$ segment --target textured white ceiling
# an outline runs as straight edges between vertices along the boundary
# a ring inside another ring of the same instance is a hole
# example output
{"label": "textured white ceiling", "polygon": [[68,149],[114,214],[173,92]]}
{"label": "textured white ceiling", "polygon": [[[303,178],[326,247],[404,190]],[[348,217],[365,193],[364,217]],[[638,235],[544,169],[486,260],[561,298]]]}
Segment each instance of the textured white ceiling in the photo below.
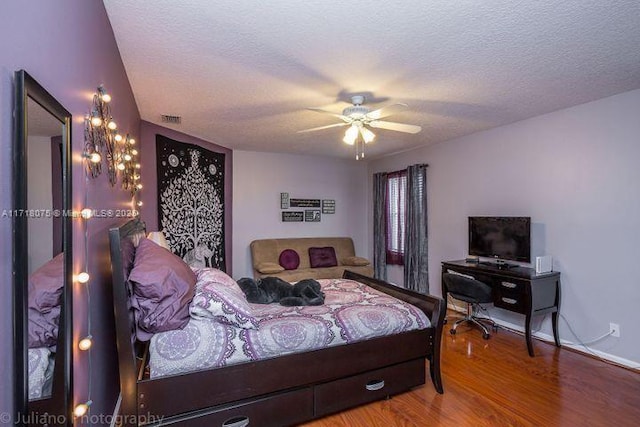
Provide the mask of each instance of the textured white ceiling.
{"label": "textured white ceiling", "polygon": [[183,116],[181,126],[168,126],[233,149],[315,154],[351,158],[354,149],[341,142],[344,127],[298,135],[297,130],[336,123],[338,119],[310,111],[305,107],[320,107],[340,112],[351,94],[367,93],[372,109],[396,102],[408,103],[410,109],[387,120],[420,125],[424,130],[414,135],[376,129],[377,139],[366,147],[368,159],[461,136],[640,87],[640,0],[405,0],[387,1],[365,0],[331,1],[272,0],[268,1],[215,0],[103,0],[143,119],[161,125],[160,114]]}

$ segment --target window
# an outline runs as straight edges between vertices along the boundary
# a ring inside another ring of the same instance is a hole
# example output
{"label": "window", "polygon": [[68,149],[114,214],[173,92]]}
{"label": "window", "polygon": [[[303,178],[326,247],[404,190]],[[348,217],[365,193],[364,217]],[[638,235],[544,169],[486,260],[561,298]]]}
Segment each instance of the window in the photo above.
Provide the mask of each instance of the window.
{"label": "window", "polygon": [[405,170],[387,174],[386,235],[386,264],[404,265],[404,260],[405,224],[406,212],[405,214],[406,202],[407,174]]}

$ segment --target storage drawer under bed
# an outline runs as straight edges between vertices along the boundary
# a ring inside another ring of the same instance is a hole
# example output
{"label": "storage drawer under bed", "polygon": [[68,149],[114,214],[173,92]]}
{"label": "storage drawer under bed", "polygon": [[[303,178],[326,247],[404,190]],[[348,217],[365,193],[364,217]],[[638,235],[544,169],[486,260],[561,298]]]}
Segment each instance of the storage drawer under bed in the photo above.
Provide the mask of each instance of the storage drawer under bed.
{"label": "storage drawer under bed", "polygon": [[411,388],[425,383],[425,359],[417,359],[411,361],[322,384],[316,385],[314,389],[315,417],[319,417],[348,408],[376,400],[405,391]]}
{"label": "storage drawer under bed", "polygon": [[158,425],[176,427],[280,427],[294,425],[313,418],[313,390],[309,387],[301,389],[260,398],[233,405],[226,405],[211,411],[196,413],[191,416],[173,420],[164,420]]}

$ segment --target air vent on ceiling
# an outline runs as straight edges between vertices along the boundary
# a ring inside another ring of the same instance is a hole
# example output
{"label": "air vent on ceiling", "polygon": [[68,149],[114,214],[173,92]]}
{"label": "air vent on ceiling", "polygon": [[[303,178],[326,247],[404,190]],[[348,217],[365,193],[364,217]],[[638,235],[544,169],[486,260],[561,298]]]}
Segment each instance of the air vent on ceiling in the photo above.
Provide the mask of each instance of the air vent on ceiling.
{"label": "air vent on ceiling", "polygon": [[181,122],[181,116],[167,115],[161,115],[161,119],[163,123],[178,124],[182,123]]}

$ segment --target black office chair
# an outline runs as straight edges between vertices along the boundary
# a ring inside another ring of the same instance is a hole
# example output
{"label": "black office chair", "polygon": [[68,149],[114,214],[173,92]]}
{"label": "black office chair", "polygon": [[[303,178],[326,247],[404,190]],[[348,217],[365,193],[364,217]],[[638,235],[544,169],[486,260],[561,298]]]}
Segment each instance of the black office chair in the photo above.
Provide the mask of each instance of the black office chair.
{"label": "black office chair", "polygon": [[488,328],[481,322],[488,322],[495,331],[497,331],[497,325],[490,319],[476,316],[480,304],[493,302],[492,294],[492,290],[490,286],[478,280],[466,277],[458,274],[444,273],[442,276],[445,286],[446,292],[455,299],[463,301],[467,303],[467,312],[465,317],[459,319],[455,322],[450,330],[451,335],[455,335],[457,327],[461,324],[468,322],[482,329],[484,339],[489,339],[490,335]]}

